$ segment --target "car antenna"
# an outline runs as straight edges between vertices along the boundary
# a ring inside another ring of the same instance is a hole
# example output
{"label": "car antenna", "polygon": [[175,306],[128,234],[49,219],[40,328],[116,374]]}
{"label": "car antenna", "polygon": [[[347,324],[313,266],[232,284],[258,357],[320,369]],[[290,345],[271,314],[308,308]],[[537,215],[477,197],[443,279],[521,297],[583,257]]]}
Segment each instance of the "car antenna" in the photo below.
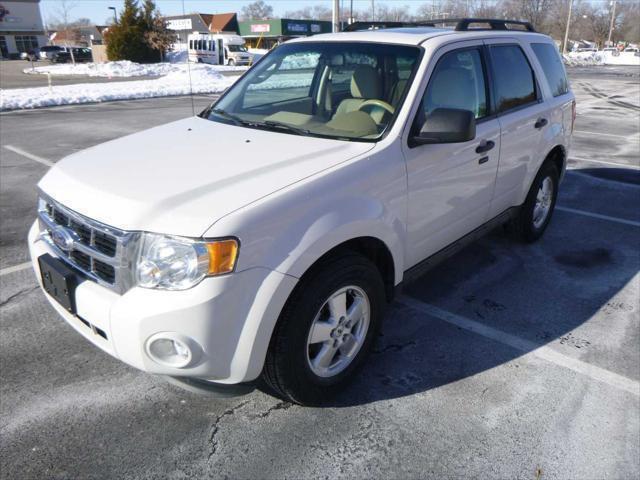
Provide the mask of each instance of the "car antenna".
{"label": "car antenna", "polygon": [[[192,82],[190,65],[188,53],[188,42],[187,44],[187,52],[186,59],[189,81],[189,86],[191,103],[192,111],[192,115],[195,116],[195,108],[193,94],[193,89]],[[185,0],[182,0],[182,6],[183,16],[187,15],[186,14],[185,9]]]}

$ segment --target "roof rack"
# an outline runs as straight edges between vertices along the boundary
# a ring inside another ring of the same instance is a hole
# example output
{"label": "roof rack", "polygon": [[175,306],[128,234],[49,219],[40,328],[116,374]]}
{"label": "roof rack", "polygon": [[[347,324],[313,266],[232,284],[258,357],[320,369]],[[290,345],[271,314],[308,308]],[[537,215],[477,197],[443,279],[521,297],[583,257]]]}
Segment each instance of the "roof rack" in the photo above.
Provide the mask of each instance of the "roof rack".
{"label": "roof rack", "polygon": [[[533,26],[530,22],[524,21],[500,19],[476,18],[450,18],[446,19],[432,19],[427,21],[435,25],[440,24],[455,24],[455,31],[466,31],[489,30],[514,30],[513,28],[509,28],[509,26],[519,26],[524,27],[524,30],[531,32],[536,32]],[[487,26],[475,27],[469,27],[474,24],[486,25]]]}
{"label": "roof rack", "polygon": [[[497,19],[475,18],[449,18],[445,19],[432,19],[422,22],[396,22],[392,21],[386,22],[382,21],[378,22],[355,22],[346,26],[343,31],[348,32],[393,28],[428,27],[435,27],[442,24],[455,24],[455,31],[501,30],[517,30],[508,26],[521,26],[525,30],[529,32],[536,32],[533,26],[530,22],[524,21]],[[478,27],[469,27],[474,24],[487,25]]]}

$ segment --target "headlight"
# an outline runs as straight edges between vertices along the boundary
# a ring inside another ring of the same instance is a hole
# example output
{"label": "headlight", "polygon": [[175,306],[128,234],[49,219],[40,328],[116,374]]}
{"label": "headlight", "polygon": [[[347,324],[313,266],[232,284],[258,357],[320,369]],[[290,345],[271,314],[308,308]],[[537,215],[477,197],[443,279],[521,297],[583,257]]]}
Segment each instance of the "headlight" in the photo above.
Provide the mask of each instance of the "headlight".
{"label": "headlight", "polygon": [[234,239],[228,239],[213,241],[199,241],[183,238],[144,233],[142,237],[142,244],[136,267],[136,279],[139,286],[146,288],[154,288],[170,290],[183,290],[195,286],[207,276],[224,274],[233,271],[238,253],[238,242]]}

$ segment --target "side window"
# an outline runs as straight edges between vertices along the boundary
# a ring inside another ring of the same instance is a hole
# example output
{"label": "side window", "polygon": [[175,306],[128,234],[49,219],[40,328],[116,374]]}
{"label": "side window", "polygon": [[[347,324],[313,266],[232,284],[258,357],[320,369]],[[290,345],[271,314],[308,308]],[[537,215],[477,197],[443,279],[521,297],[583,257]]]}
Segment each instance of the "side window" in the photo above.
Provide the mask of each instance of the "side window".
{"label": "side window", "polygon": [[535,102],[537,98],[534,73],[522,49],[516,45],[495,45],[490,47],[492,66],[492,70],[495,86],[497,112],[502,112]]}
{"label": "side window", "polygon": [[480,51],[474,48],[449,52],[440,58],[432,74],[422,101],[422,112],[425,118],[437,108],[454,108],[472,111],[477,119],[484,117],[488,114],[488,108],[484,69]]}
{"label": "side window", "polygon": [[554,97],[568,93],[569,87],[564,67],[560,58],[558,50],[554,45],[546,43],[532,43],[531,46],[537,58],[541,65],[548,82],[549,86]]}

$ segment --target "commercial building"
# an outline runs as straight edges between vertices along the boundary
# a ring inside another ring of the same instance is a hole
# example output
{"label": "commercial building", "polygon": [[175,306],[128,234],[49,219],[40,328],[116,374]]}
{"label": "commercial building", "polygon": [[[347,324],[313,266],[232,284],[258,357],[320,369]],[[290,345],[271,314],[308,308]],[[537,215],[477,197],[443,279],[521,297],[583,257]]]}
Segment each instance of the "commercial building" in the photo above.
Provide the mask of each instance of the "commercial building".
{"label": "commercial building", "polygon": [[36,49],[47,44],[47,38],[44,31],[44,27],[40,10],[39,0],[18,0],[10,1],[0,0],[0,53],[3,58],[14,58],[18,57],[20,53]]}
{"label": "commercial building", "polygon": [[248,48],[260,48],[271,49],[274,45],[295,37],[308,36],[323,33],[329,33],[333,30],[331,21],[309,20],[279,19],[270,19],[268,20],[255,20],[239,22],[239,28],[240,34],[246,41]]}
{"label": "commercial building", "polygon": [[109,28],[106,26],[83,26],[62,30],[50,33],[49,42],[52,45],[67,46],[75,46],[90,47],[94,45],[99,45],[103,43],[103,33]]}
{"label": "commercial building", "polygon": [[211,14],[193,13],[191,14],[163,17],[167,23],[168,29],[173,30],[176,34],[178,38],[176,43],[186,45],[188,35],[194,32],[231,33],[239,34],[239,28],[236,13]]}

